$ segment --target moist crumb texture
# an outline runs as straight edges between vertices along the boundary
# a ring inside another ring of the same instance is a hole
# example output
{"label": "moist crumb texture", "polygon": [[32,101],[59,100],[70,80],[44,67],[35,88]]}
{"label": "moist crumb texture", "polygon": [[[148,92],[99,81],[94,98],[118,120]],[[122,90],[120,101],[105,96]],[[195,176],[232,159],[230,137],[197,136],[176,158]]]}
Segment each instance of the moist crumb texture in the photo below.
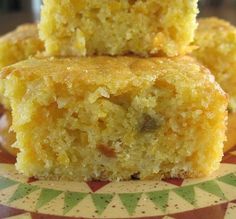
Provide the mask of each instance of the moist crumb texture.
{"label": "moist crumb texture", "polygon": [[[44,46],[43,42],[39,39],[37,25],[35,24],[25,24],[20,26],[15,30],[11,32],[0,37],[0,69],[6,66],[28,58],[35,55],[44,50]],[[9,129],[11,125],[11,116],[9,111],[8,113],[8,109],[9,103],[3,101],[2,95],[0,97],[0,101],[4,106],[4,111],[1,115],[0,120],[0,142],[3,147],[9,152],[14,155],[16,155],[17,150],[9,146],[15,141],[15,136],[13,132]]]}
{"label": "moist crumb texture", "polygon": [[20,150],[17,159],[16,168],[26,176],[33,176],[45,179],[95,180],[159,179],[165,177],[197,177],[209,175],[218,168],[222,157],[227,115],[226,110],[228,103],[226,95],[216,82],[208,70],[189,57],[175,58],[149,58],[145,59],[132,57],[90,57],[92,58],[38,59],[33,58],[5,68],[1,72],[0,86],[4,96],[10,104],[12,112],[12,129],[16,134],[16,141],[13,145]]}
{"label": "moist crumb texture", "polygon": [[19,61],[26,59],[31,56],[33,56],[40,52],[44,50],[44,46],[43,42],[39,39],[37,25],[35,24],[26,24],[20,26],[15,30],[1,37],[0,38],[0,68],[4,67],[8,65],[13,64]]}
{"label": "moist crumb texture", "polygon": [[214,17],[212,18],[199,19],[199,27],[196,33],[195,40],[195,44],[198,48],[193,52],[193,56],[204,65],[209,68],[216,78],[216,81],[220,84],[224,91],[229,94],[230,99],[229,108],[229,112],[236,112],[236,27],[225,21]]}
{"label": "moist crumb texture", "polygon": [[86,0],[49,0],[51,1],[44,0],[44,6],[42,7],[41,20],[39,27],[40,31],[40,37],[45,43],[47,54],[57,56],[65,56],[106,55],[122,55],[131,53],[143,56],[157,55],[160,56],[175,56],[184,54],[192,49],[188,46],[194,40],[194,32],[197,26],[196,17],[198,11],[197,4],[197,0],[169,0],[165,1],[161,0]]}

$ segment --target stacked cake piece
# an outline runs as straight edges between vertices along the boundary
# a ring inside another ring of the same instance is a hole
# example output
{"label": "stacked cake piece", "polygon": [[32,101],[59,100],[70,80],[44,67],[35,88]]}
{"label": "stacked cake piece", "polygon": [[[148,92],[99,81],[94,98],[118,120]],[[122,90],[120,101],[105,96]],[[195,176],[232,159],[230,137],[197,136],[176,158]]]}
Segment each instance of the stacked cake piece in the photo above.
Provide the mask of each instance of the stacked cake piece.
{"label": "stacked cake piece", "polygon": [[175,56],[184,54],[190,50],[189,44],[191,43],[194,37],[194,32],[197,26],[196,17],[198,11],[197,6],[197,0],[186,1],[172,0],[163,1],[159,0],[148,0],[144,1],[138,0],[104,0],[100,1],[96,0],[62,0],[59,5],[58,0],[53,0],[49,1],[45,0],[42,15],[40,26],[40,33],[41,37],[45,42],[46,50],[49,55],[74,55],[78,56],[93,55],[122,55],[131,53],[142,56],[157,55]]}
{"label": "stacked cake piece", "polygon": [[[40,52],[44,51],[44,44],[39,38],[38,29],[36,24],[26,24],[20,26],[15,30],[1,37],[0,38],[0,69],[4,67],[22,60],[27,59],[32,56],[34,56]],[[0,109],[1,114],[0,121],[0,144],[9,152],[15,156],[17,152],[16,148],[12,148],[11,145],[16,141],[15,133],[12,131],[10,131],[11,122],[12,118],[11,117],[10,106],[2,99],[0,94],[0,100],[3,105],[0,105],[1,111]]]}
{"label": "stacked cake piece", "polygon": [[197,177],[209,175],[218,168],[223,154],[227,116],[228,98],[208,69],[193,58],[185,55],[197,47],[193,44],[197,21],[197,0],[188,1],[138,0],[63,0],[59,3],[55,0],[44,0],[41,22],[39,26],[40,36],[45,45],[45,53],[2,69],[0,77],[1,100],[11,112],[12,120],[12,129],[16,136],[14,147],[19,149],[16,166],[19,171],[28,176],[50,179],[83,180],[128,180],[133,178],[146,179],[157,179],[169,177]]}
{"label": "stacked cake piece", "polygon": [[216,78],[217,81],[221,86],[229,95],[230,99],[229,104],[229,112],[236,112],[236,49],[236,28],[227,22],[216,18],[206,18],[199,20],[199,27],[197,30],[195,38],[195,44],[197,47],[197,49],[193,51],[193,56],[204,65],[209,68]]}

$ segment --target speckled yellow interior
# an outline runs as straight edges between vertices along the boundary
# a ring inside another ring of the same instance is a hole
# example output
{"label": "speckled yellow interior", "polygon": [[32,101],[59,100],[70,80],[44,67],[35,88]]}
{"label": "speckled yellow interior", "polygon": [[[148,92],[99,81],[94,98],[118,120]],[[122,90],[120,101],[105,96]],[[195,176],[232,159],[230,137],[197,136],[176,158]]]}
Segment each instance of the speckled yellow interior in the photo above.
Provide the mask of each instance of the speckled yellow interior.
{"label": "speckled yellow interior", "polygon": [[13,122],[12,129],[16,134],[17,139],[15,145],[20,151],[17,158],[17,169],[26,175],[50,179],[88,180],[95,179],[126,180],[131,178],[150,179],[156,179],[162,177],[188,177],[208,175],[218,168],[223,152],[223,142],[225,138],[225,129],[227,101],[226,96],[207,69],[197,63],[188,57],[172,59],[164,58],[150,58],[146,59],[130,57],[86,57],[88,58],[54,59],[30,59],[6,68],[1,72],[1,89],[4,96],[10,104],[12,110]]}
{"label": "speckled yellow interior", "polygon": [[197,26],[196,17],[198,11],[197,4],[197,0],[185,0],[181,1],[177,0],[166,1],[160,0],[98,0],[61,0],[59,5],[58,0],[53,0],[47,1],[45,0],[41,15],[41,21],[39,26],[41,39],[45,40],[46,50],[49,55],[62,55],[66,56],[71,55],[81,56],[97,54],[102,55],[119,55],[133,53],[143,56],[147,56],[151,54],[173,56],[184,54],[190,49],[189,45],[193,40],[194,36],[194,32]]}

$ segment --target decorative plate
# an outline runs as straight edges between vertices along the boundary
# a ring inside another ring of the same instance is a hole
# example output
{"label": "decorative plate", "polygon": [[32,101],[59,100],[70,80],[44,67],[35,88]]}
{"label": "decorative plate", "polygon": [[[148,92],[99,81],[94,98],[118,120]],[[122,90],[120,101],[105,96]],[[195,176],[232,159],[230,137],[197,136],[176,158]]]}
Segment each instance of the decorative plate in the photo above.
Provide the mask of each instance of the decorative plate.
{"label": "decorative plate", "polygon": [[0,218],[21,218],[26,219],[30,218],[43,219],[50,218],[54,219],[67,218],[111,218],[172,219],[236,219],[236,146],[227,152],[224,157],[220,169],[211,177],[200,179],[190,179],[186,180],[172,179],[158,182],[154,181],[109,182],[82,182],[84,183],[70,182],[41,181],[31,178],[27,178],[17,173],[14,167],[15,158],[1,150],[0,155]]}

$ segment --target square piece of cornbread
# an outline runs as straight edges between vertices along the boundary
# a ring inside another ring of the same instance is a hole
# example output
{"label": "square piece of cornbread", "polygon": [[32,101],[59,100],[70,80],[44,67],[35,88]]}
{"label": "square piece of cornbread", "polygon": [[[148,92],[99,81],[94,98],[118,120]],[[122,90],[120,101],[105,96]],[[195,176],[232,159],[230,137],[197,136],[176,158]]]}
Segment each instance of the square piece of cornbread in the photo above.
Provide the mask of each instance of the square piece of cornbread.
{"label": "square piece of cornbread", "polygon": [[[20,26],[15,30],[0,37],[0,68],[4,67],[6,66],[28,58],[35,55],[44,50],[44,46],[43,42],[39,38],[38,33],[37,24],[25,24]],[[8,104],[4,103],[5,105],[4,109],[0,116],[0,142],[1,146],[12,154],[16,155],[16,150],[10,147],[13,141],[15,141],[15,137],[14,133],[10,131],[11,121],[11,116],[7,109]],[[0,102],[2,99],[0,96]]]}
{"label": "square piece of cornbread", "polygon": [[229,112],[236,112],[236,27],[232,25],[226,21],[216,18],[212,17],[210,18],[199,19],[199,26],[196,32],[195,40],[195,44],[198,48],[193,52],[193,56],[200,62],[208,68],[209,68],[216,78],[217,82],[219,83],[226,93],[228,93],[230,98],[229,105]]}
{"label": "square piece of cornbread", "polygon": [[196,17],[198,11],[197,4],[198,0],[186,0],[182,1],[176,0],[101,0],[61,0],[59,3],[58,0],[45,0],[41,15],[41,21],[39,26],[41,39],[45,42],[46,48],[48,55],[59,56],[74,56],[97,55],[121,55],[133,53],[134,54],[144,56],[156,55],[161,56],[175,56],[184,54],[190,50],[189,44],[193,41],[194,36],[194,32],[197,26]]}
{"label": "square piece of cornbread", "polygon": [[0,37],[0,68],[4,67],[8,65],[13,64],[19,61],[26,59],[31,56],[33,56],[40,52],[44,50],[44,46],[43,42],[39,39],[37,25],[35,24],[25,24],[20,26],[15,30]]}
{"label": "square piece of cornbread", "polygon": [[42,59],[30,59],[2,69],[0,82],[2,93],[10,104],[12,115],[12,130],[16,133],[17,139],[14,145],[20,150],[17,159],[16,167],[22,173],[28,176],[50,179],[89,180],[93,179],[102,180],[127,180],[133,177],[144,179],[157,179],[165,177],[198,177],[208,175],[218,168],[222,157],[227,115],[226,109],[228,104],[227,97],[208,70],[189,57],[171,58],[148,58],[144,59],[136,57],[86,57],[88,58]]}

